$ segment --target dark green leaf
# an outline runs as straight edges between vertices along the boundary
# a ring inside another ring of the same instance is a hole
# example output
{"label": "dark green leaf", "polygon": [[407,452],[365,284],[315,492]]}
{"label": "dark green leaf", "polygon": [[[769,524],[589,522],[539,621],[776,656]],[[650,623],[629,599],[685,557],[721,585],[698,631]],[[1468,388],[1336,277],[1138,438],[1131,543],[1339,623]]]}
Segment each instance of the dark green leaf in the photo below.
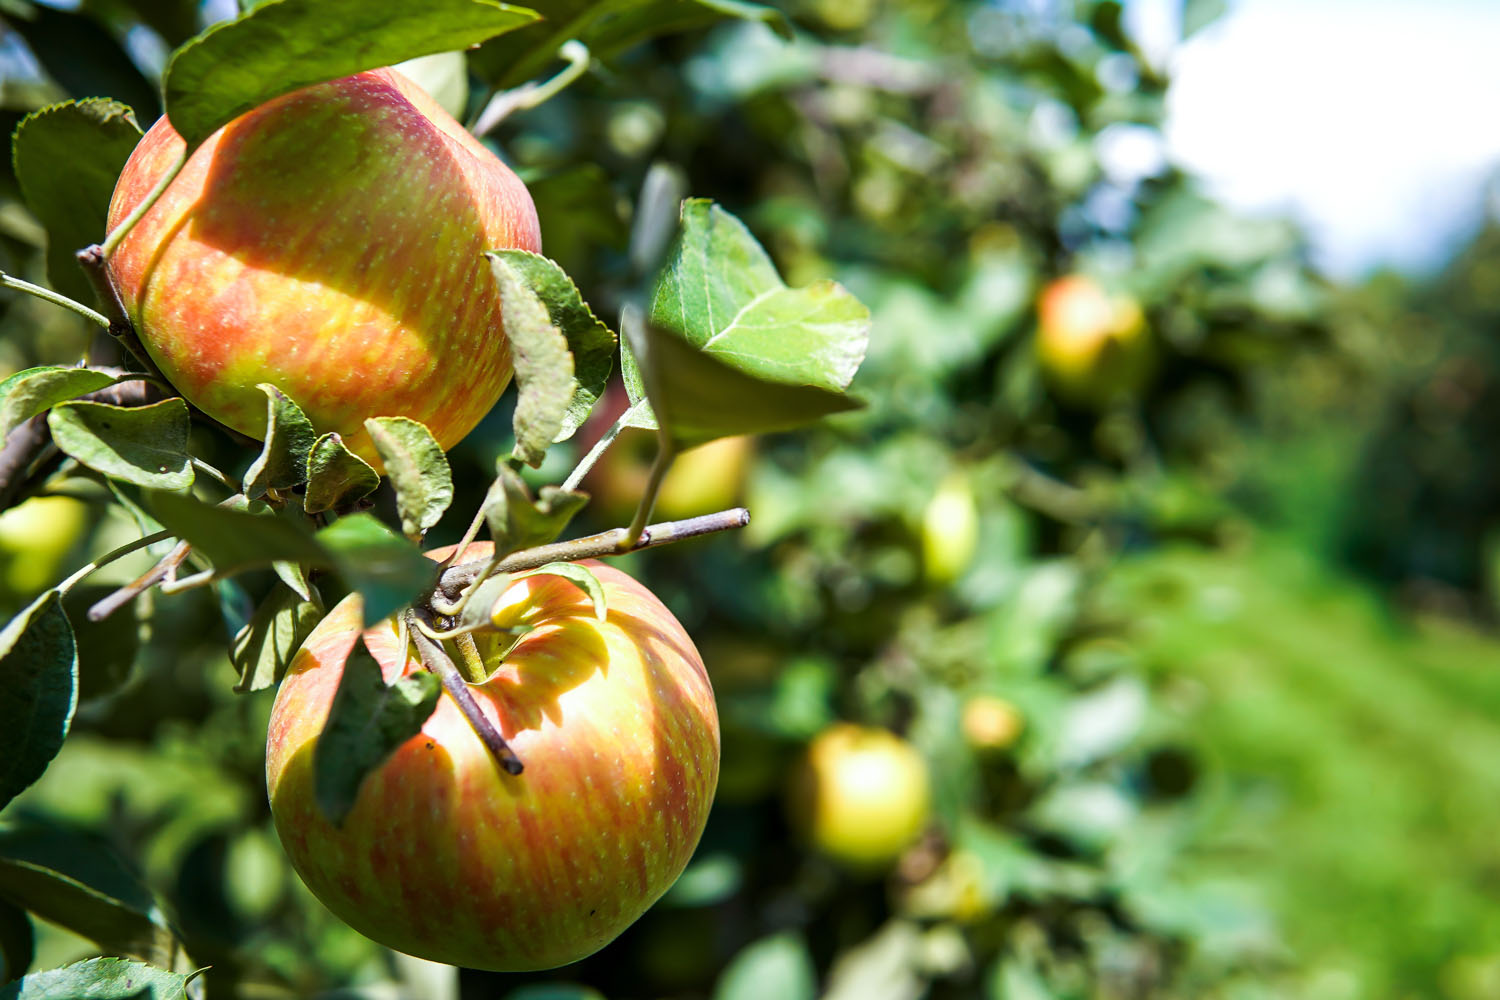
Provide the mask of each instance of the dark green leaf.
{"label": "dark green leaf", "polygon": [[482,509],[498,554],[503,555],[521,549],[549,542],[557,538],[570,520],[588,501],[587,495],[547,486],[543,487],[539,498],[534,500],[518,473],[503,463],[498,469],[496,481],[490,487]]}
{"label": "dark green leaf", "polygon": [[48,412],[48,424],[58,448],[85,465],[109,477],[143,487],[162,490],[188,490],[195,478],[187,450],[190,419],[186,402],[176,397],[144,406],[124,407],[104,403],[80,401],[60,404]]}
{"label": "dark green leaf", "polygon": [[278,682],[291,658],[307,635],[322,617],[322,609],[316,604],[303,598],[285,586],[277,586],[271,591],[256,610],[250,622],[235,636],[231,652],[231,660],[240,676],[234,690],[244,693],[265,689]]}
{"label": "dark green leaf", "polygon": [[399,0],[267,0],[234,20],[215,25],[176,51],[168,64],[163,81],[168,116],[191,150],[232,119],[278,96],[309,85],[433,53],[466,48],[535,20],[535,12],[487,0],[431,0],[415,5]]}
{"label": "dark green leaf", "polygon": [[257,387],[267,395],[267,424],[262,451],[245,473],[243,480],[243,492],[247,497],[257,498],[270,489],[289,489],[307,479],[308,454],[318,436],[311,422],[298,405],[273,385],[261,382]]}
{"label": "dark green leaf", "polygon": [[541,227],[542,243],[548,254],[566,272],[575,271],[585,266],[599,247],[624,250],[628,230],[621,211],[618,196],[611,183],[610,175],[597,163],[580,163],[536,178],[527,177],[527,185],[535,203]]}
{"label": "dark green leaf", "polygon": [[758,1000],[763,997],[776,997],[780,1000],[811,1000],[817,993],[816,970],[806,945],[798,934],[782,933],[752,942],[737,953],[716,984],[712,1000]]}
{"label": "dark green leaf", "polygon": [[49,591],[0,630],[0,808],[41,775],[60,748],[70,726],[77,699],[77,648],[58,591]]}
{"label": "dark green leaf", "polygon": [[501,295],[505,333],[510,346],[518,393],[513,420],[515,436],[514,457],[534,467],[541,465],[549,445],[559,438],[574,390],[574,360],[566,338],[554,322],[536,291],[529,286],[527,273],[506,254],[489,253],[491,264]]}
{"label": "dark green leaf", "polygon": [[606,594],[596,575],[589,568],[578,563],[568,562],[554,562],[517,575],[515,579],[539,575],[550,575],[564,578],[578,585],[589,597],[594,607],[596,619],[602,622],[607,618]]}
{"label": "dark green leaf", "polygon": [[675,254],[656,286],[648,320],[744,373],[771,382],[841,391],[849,385],[866,352],[870,322],[869,310],[841,286],[826,280],[801,289],[789,289],[781,280],[765,251],[740,221],[710,201],[691,198],[682,204],[682,225]]}
{"label": "dark green leaf", "polygon": [[93,302],[96,293],[74,256],[76,251],[104,239],[108,207],[116,180],[141,135],[131,109],[118,101],[97,98],[49,106],[29,115],[16,130],[12,147],[13,166],[27,204],[48,233],[47,271],[49,284],[56,290],[82,303]]}
{"label": "dark green leaf", "polygon": [[403,531],[409,538],[418,539],[440,519],[453,500],[453,485],[450,467],[441,447],[423,423],[406,417],[379,417],[365,421],[365,426],[385,466],[386,475],[394,488]]}
{"label": "dark green leaf", "polygon": [[117,585],[84,583],[72,588],[64,599],[64,610],[73,629],[77,650],[78,672],[78,698],[80,702],[114,693],[128,678],[140,646],[137,605],[133,602],[101,621],[89,621],[87,608],[117,590]]}
{"label": "dark green leaf", "polygon": [[308,483],[304,499],[304,509],[309,515],[331,510],[337,511],[353,504],[378,488],[381,478],[371,466],[344,445],[339,434],[330,432],[321,436],[314,442],[307,459],[307,473]]}
{"label": "dark green leaf", "polygon": [[238,510],[204,503],[192,497],[168,493],[155,493],[150,500],[151,510],[164,527],[188,542],[223,574],[254,567],[266,566],[281,560],[318,565],[331,565],[330,557],[317,543],[310,532],[285,519],[276,516],[266,504],[256,500]]}
{"label": "dark green leaf", "polygon": [[615,334],[599,320],[582,297],[573,281],[556,263],[541,255],[519,250],[492,251],[490,257],[507,262],[541,304],[554,327],[561,331],[572,357],[572,393],[554,442],[570,438],[587,418],[603,391],[611,373],[616,342]]}
{"label": "dark green leaf", "polygon": [[356,643],[344,667],[342,678],[314,755],[315,792],[319,807],[332,824],[339,825],[355,803],[362,780],[404,742],[417,734],[436,706],[442,685],[437,676],[423,670],[385,685],[379,666],[360,641]]}
{"label": "dark green leaf", "polygon": [[651,37],[699,28],[729,16],[765,22],[784,33],[790,31],[782,14],[769,7],[735,0],[615,0],[606,3],[595,0],[533,0],[527,4],[541,14],[544,20],[509,36],[489,42],[475,54],[474,64],[479,75],[503,88],[518,85],[543,72],[565,40],[576,39],[587,45],[596,58],[607,58]]}
{"label": "dark green leaf", "polygon": [[0,826],[0,897],[30,910],[35,915],[95,941],[106,950],[166,962],[173,951],[173,936],[161,918],[160,909],[149,890],[104,842],[52,826]]}
{"label": "dark green leaf", "polygon": [[622,332],[640,362],[654,416],[669,428],[672,439],[678,448],[689,448],[721,437],[793,429],[827,415],[856,408],[859,404],[842,394],[813,386],[768,382],[746,373],[643,321],[637,312],[629,309],[622,317]]}
{"label": "dark green leaf", "polygon": [[10,3],[6,25],[20,35],[47,72],[72,98],[103,96],[116,98],[140,109],[149,121],[155,119],[158,109],[158,98],[155,89],[131,58],[115,35],[93,18],[80,12],[57,9],[57,5],[34,3]]}
{"label": "dark green leaf", "polygon": [[436,563],[426,558],[415,546],[392,531],[370,514],[364,513],[343,517],[316,536],[347,585],[362,594],[365,622],[372,624],[385,618],[406,605],[433,585],[436,577]]}
{"label": "dark green leaf", "polygon": [[0,900],[0,981],[9,981],[23,976],[33,961],[35,946],[35,937],[30,918],[24,909]]}
{"label": "dark green leaf", "polygon": [[6,437],[20,424],[57,404],[100,389],[112,384],[116,380],[109,373],[83,368],[44,366],[22,370],[0,382],[0,440]]}
{"label": "dark green leaf", "polygon": [[0,989],[0,1000],[185,1000],[190,976],[118,958],[90,958],[58,969],[35,973]]}
{"label": "dark green leaf", "polygon": [[[123,0],[124,5],[132,11],[170,46],[175,47],[185,42],[198,32],[201,0]],[[100,0],[84,0],[85,8],[105,7],[107,3]]]}

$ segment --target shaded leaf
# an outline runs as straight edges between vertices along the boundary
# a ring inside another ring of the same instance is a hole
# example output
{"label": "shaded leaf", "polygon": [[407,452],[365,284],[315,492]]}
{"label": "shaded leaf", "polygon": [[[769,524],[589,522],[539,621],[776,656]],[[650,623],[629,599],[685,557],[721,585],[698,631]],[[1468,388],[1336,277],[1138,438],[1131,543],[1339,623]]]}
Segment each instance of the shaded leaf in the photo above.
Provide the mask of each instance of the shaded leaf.
{"label": "shaded leaf", "polygon": [[45,593],[0,630],[0,808],[40,776],[59,750],[69,729],[77,701],[77,650],[73,633],[63,609],[60,594],[55,590]]}
{"label": "shaded leaf", "polygon": [[63,600],[64,610],[73,629],[78,661],[77,697],[80,702],[114,693],[128,678],[140,646],[138,607],[135,601],[101,621],[89,621],[87,609],[116,590],[118,585],[86,583],[73,586]]}
{"label": "shaded leaf", "polygon": [[107,957],[89,959],[60,968],[32,974],[17,982],[0,989],[0,1000],[185,1000],[187,985],[192,977],[124,959]]}
{"label": "shaded leaf", "polygon": [[333,825],[340,825],[355,802],[362,781],[400,745],[417,734],[434,709],[442,690],[438,676],[422,670],[385,685],[378,664],[361,642],[357,642],[344,666],[341,682],[315,750],[314,761],[315,794],[319,808]]}
{"label": "shaded leaf", "polygon": [[34,956],[35,946],[35,936],[31,921],[26,911],[10,903],[0,901],[0,981],[7,981],[21,977],[30,966]]}
{"label": "shaded leaf", "polygon": [[283,585],[272,589],[256,610],[250,622],[234,637],[230,659],[240,676],[234,690],[243,693],[266,689],[278,682],[291,658],[322,616],[322,609],[316,604],[301,597]]}
{"label": "shaded leaf", "polygon": [[341,518],[317,534],[318,539],[347,585],[361,594],[366,622],[373,623],[386,618],[432,587],[436,580],[437,564],[427,558],[412,544],[392,531],[370,514],[362,513]]}
{"label": "shaded leaf", "polygon": [[490,252],[491,266],[500,290],[505,333],[510,346],[518,393],[513,419],[515,438],[514,457],[534,467],[540,466],[551,443],[560,436],[573,394],[574,361],[562,331],[556,326],[537,293],[529,286],[525,271],[508,256]]}
{"label": "shaded leaf", "polygon": [[641,364],[641,372],[655,418],[666,425],[677,448],[689,448],[721,437],[793,429],[830,414],[857,408],[860,404],[844,395],[814,386],[768,382],[733,367],[646,322],[632,309],[622,314],[622,331]]}
{"label": "shaded leaf", "polygon": [[278,96],[309,85],[435,53],[463,49],[533,21],[535,13],[523,7],[512,7],[490,0],[433,0],[415,5],[398,0],[267,0],[235,19],[213,26],[176,51],[168,64],[163,81],[168,116],[191,150],[232,119]]}
{"label": "shaded leaf", "polygon": [[0,827],[0,897],[30,910],[35,915],[90,939],[109,951],[139,956],[154,961],[170,962],[174,940],[150,891],[103,841],[59,828],[27,825]]}
{"label": "shaded leaf", "polygon": [[628,232],[609,174],[598,163],[580,163],[534,178],[528,178],[527,185],[536,206],[541,228],[542,243],[549,257],[557,262],[565,272],[578,272],[600,247],[624,250]]}
{"label": "shaded leaf", "polygon": [[387,477],[395,490],[403,534],[417,540],[439,521],[453,499],[453,485],[450,467],[441,447],[423,423],[406,417],[380,417],[366,420],[365,426],[384,464]]}
{"label": "shaded leaf", "polygon": [[48,424],[57,447],[81,463],[109,477],[143,487],[161,490],[187,490],[195,480],[187,449],[190,419],[186,401],[175,397],[142,407],[122,407],[104,403],[80,401],[60,404],[48,412]]}
{"label": "shaded leaf", "polygon": [[318,437],[310,450],[307,460],[307,487],[303,504],[306,513],[313,514],[331,510],[337,511],[352,505],[378,488],[381,479],[373,467],[346,447],[339,434],[331,432]]}
{"label": "shaded leaf", "polygon": [[12,141],[12,162],[24,199],[47,233],[47,277],[53,289],[86,304],[95,300],[95,291],[74,256],[77,251],[104,239],[107,213],[115,182],[142,133],[129,106],[113,100],[96,98],[48,106],[29,115],[18,127]]}
{"label": "shaded leaf", "polygon": [[105,372],[82,368],[43,366],[20,371],[0,382],[0,439],[6,437],[25,421],[57,404],[106,387],[114,383],[114,376]]}
{"label": "shaded leaf", "polygon": [[589,500],[586,494],[562,490],[552,486],[543,486],[538,499],[534,500],[519,474],[502,463],[488,492],[482,508],[498,556],[555,540],[573,517]]}
{"label": "shaded leaf", "polygon": [[240,509],[208,504],[189,496],[158,492],[150,497],[150,509],[164,527],[188,542],[211,562],[222,575],[283,560],[316,565],[331,565],[330,557],[309,532],[287,520],[276,516],[263,501],[242,501]]}
{"label": "shaded leaf", "polygon": [[714,989],[713,1000],[758,1000],[763,997],[776,997],[780,1000],[812,1000],[816,995],[816,969],[804,941],[795,933],[781,933],[754,941],[738,952],[720,977]]}
{"label": "shaded leaf", "polygon": [[257,386],[267,397],[266,431],[261,452],[243,475],[243,492],[248,498],[258,498],[269,489],[290,489],[307,479],[307,465],[309,452],[318,436],[311,422],[298,405],[272,384],[262,383]]}
{"label": "shaded leaf", "polygon": [[305,568],[299,563],[284,560],[273,563],[273,570],[282,583],[304,600],[312,600],[312,595],[311,585]]}
{"label": "shaded leaf", "polygon": [[607,607],[605,591],[592,570],[582,564],[571,562],[553,562],[517,575],[514,579],[540,575],[558,576],[577,584],[587,595],[593,604],[596,620],[603,622],[607,616]]}
{"label": "shaded leaf", "polygon": [[586,419],[603,392],[612,370],[616,336],[594,313],[582,297],[573,281],[556,263],[541,255],[522,250],[504,250],[491,252],[491,258],[505,261],[540,303],[554,327],[562,333],[572,357],[572,392],[560,427],[552,441],[561,441],[570,438]]}

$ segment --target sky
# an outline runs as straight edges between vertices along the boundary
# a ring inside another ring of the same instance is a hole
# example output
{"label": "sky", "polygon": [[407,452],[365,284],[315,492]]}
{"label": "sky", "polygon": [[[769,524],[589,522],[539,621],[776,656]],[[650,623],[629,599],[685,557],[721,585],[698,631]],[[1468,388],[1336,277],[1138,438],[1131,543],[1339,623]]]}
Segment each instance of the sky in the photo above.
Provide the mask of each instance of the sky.
{"label": "sky", "polygon": [[1173,72],[1166,131],[1169,158],[1204,179],[1209,192],[1238,209],[1257,213],[1288,214],[1306,225],[1318,263],[1334,277],[1353,278],[1388,265],[1417,273],[1435,270],[1484,217],[1489,180],[1500,168],[1500,0],[1236,0],[1228,14],[1168,53],[1175,0],[1131,0],[1130,18],[1144,44],[1159,50]]}

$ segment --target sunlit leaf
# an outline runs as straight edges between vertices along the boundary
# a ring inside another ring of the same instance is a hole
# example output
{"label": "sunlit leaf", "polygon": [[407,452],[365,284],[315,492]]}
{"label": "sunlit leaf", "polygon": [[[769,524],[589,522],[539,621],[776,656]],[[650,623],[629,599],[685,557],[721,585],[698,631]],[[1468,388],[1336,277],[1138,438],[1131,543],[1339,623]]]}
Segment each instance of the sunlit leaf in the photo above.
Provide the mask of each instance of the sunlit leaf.
{"label": "sunlit leaf", "polygon": [[317,435],[312,424],[298,405],[272,384],[262,383],[257,386],[267,397],[267,413],[266,432],[261,452],[244,474],[243,491],[248,498],[257,498],[270,489],[288,489],[306,480],[308,455]]}
{"label": "sunlit leaf", "polygon": [[174,397],[141,407],[124,407],[103,403],[79,401],[60,404],[48,412],[48,425],[59,448],[86,466],[110,477],[139,486],[161,490],[186,490],[194,482],[194,472],[188,455],[189,411],[184,399]]}
{"label": "sunlit leaf", "polygon": [[318,533],[317,539],[348,586],[362,595],[365,621],[372,624],[392,614],[430,588],[436,579],[437,566],[408,541],[392,531],[370,514],[363,513],[343,517]]}
{"label": "sunlit leaf", "polygon": [[453,482],[450,468],[443,450],[423,423],[406,417],[381,417],[365,420],[365,426],[385,466],[386,474],[396,493],[403,533],[409,538],[418,539],[441,519],[453,499]]}
{"label": "sunlit leaf", "polygon": [[378,488],[381,478],[374,468],[344,445],[339,434],[331,432],[321,436],[314,442],[307,459],[308,480],[304,501],[304,511],[310,515],[331,510],[339,510],[352,505]]}
{"label": "sunlit leaf", "polygon": [[0,439],[6,437],[25,421],[57,404],[107,387],[115,381],[114,376],[106,372],[82,368],[44,366],[22,370],[0,382]]}
{"label": "sunlit leaf", "polygon": [[322,609],[314,602],[306,600],[285,586],[278,586],[271,591],[256,610],[250,622],[235,636],[231,651],[231,660],[239,676],[235,691],[251,692],[271,687],[280,679],[292,657],[322,616]]}
{"label": "sunlit leaf", "polygon": [[509,340],[518,393],[513,420],[515,438],[514,457],[534,467],[541,465],[549,446],[561,433],[573,394],[574,382],[574,362],[567,341],[538,295],[529,285],[524,271],[507,256],[490,253],[491,267],[500,291],[506,336]]}
{"label": "sunlit leaf", "polygon": [[0,1000],[185,1000],[190,976],[139,963],[111,957],[88,959],[57,969],[34,973],[0,990]]}

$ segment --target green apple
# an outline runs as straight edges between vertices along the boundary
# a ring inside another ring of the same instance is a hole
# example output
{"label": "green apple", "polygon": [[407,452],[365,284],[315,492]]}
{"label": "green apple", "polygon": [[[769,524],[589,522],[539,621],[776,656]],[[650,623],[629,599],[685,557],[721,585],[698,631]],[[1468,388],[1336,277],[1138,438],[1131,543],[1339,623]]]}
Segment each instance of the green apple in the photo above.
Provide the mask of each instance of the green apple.
{"label": "green apple", "polygon": [[[490,410],[513,372],[498,292],[483,251],[499,248],[541,249],[538,222],[531,196],[513,172],[414,84],[392,69],[382,69],[319,84],[284,95],[234,120],[205,142],[107,260],[107,273],[150,356],[189,402],[236,430],[258,437],[264,435],[266,402],[256,384],[271,382],[301,406],[319,431],[335,431],[365,459],[376,459],[363,422],[373,416],[405,416],[425,422],[445,449],[453,445]],[[118,179],[108,215],[111,229],[136,208],[181,155],[185,143],[164,116],[144,136]]]}
{"label": "green apple", "polygon": [[[505,773],[446,693],[425,725],[365,778],[350,814],[335,828],[315,805],[313,767],[318,741],[350,652],[362,638],[388,680],[422,669],[413,651],[400,649],[396,626],[390,620],[362,629],[359,597],[346,598],[315,628],[293,660],[277,694],[268,731],[267,784],[277,830],[291,863],[314,895],[353,928],[390,948],[433,961],[492,970],[536,970],[578,961],[612,941],[671,886],[688,862],[706,823],[719,771],[719,725],[709,679],[693,643],[670,612],[646,588],[613,567],[590,563],[606,594],[608,619],[600,623],[582,589],[558,576],[534,576],[517,581],[493,607],[494,620],[530,630],[507,652],[511,637],[499,632],[480,639],[490,676],[469,691],[525,764],[523,774]],[[468,549],[467,560],[488,555],[488,544]]]}

